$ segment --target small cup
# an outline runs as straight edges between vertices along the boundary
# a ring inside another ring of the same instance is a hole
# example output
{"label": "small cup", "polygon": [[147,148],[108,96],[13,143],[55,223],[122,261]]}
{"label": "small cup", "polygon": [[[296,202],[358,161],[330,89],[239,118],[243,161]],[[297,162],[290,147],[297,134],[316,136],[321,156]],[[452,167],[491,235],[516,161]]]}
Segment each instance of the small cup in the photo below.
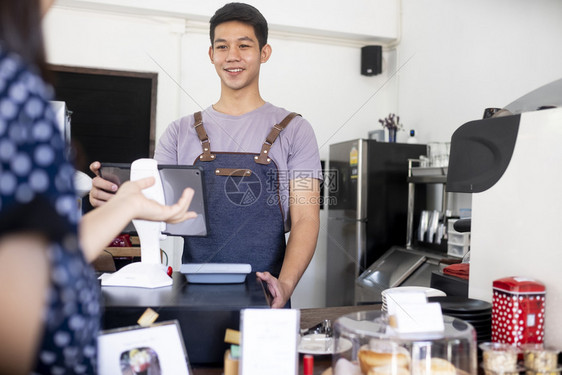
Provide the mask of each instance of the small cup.
{"label": "small cup", "polygon": [[495,371],[484,369],[484,374],[487,375],[520,375],[520,373],[518,370],[514,371]]}
{"label": "small cup", "polygon": [[496,373],[517,372],[517,363],[518,349],[508,344],[498,343],[481,343],[479,346],[482,351],[483,365],[484,369]]}
{"label": "small cup", "polygon": [[445,152],[445,148],[443,144],[439,142],[430,142],[427,146],[427,153],[429,160],[429,166],[432,167],[441,167],[442,165],[442,161],[443,155]]}
{"label": "small cup", "polygon": [[558,369],[558,357],[559,351],[554,349],[545,348],[542,344],[525,344],[521,346],[524,354],[524,365],[526,369],[535,372],[543,373],[544,372],[560,372]]}

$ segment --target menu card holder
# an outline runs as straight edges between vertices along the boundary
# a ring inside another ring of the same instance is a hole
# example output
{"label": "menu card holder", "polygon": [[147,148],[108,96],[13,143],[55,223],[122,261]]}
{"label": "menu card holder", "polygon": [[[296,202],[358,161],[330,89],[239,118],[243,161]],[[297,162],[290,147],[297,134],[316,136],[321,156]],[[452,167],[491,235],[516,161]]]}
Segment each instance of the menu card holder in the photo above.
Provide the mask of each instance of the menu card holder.
{"label": "menu card holder", "polygon": [[296,375],[298,370],[298,356],[297,349],[300,314],[299,310],[291,309],[243,309],[241,313],[240,323],[241,329],[241,350],[240,373],[246,375]]}
{"label": "menu card holder", "polygon": [[138,326],[133,326],[100,332],[98,339],[98,374],[103,375],[148,373],[188,375],[192,375],[186,351],[178,321],[174,320],[155,324],[146,327]]}

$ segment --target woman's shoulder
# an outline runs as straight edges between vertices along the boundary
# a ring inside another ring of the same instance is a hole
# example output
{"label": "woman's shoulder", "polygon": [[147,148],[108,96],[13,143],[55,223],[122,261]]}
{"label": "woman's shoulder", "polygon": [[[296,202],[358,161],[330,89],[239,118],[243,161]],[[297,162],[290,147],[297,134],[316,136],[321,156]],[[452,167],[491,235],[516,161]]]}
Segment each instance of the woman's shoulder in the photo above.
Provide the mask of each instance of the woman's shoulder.
{"label": "woman's shoulder", "polygon": [[37,68],[27,63],[17,54],[7,50],[0,45],[0,92],[7,93],[13,92],[15,99],[19,99],[23,102],[25,93],[37,95],[45,98],[49,98],[53,95],[53,90],[51,86],[45,83]]}

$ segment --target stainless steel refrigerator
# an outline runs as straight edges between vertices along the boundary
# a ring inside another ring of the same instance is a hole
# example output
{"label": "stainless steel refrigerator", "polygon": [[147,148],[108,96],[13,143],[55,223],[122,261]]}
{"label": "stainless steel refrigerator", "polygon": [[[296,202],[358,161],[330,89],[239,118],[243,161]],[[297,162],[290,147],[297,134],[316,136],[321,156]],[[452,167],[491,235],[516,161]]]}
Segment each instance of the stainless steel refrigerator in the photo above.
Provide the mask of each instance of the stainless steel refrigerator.
{"label": "stainless steel refrigerator", "polygon": [[[329,163],[326,175],[327,193],[325,206],[328,211],[327,270],[326,306],[342,306],[355,304],[355,281],[362,272],[394,245],[405,245],[406,241],[408,201],[408,159],[418,159],[420,155],[426,155],[426,146],[417,144],[387,143],[362,138],[330,145]],[[425,203],[425,194],[416,191],[416,207],[422,207]]]}

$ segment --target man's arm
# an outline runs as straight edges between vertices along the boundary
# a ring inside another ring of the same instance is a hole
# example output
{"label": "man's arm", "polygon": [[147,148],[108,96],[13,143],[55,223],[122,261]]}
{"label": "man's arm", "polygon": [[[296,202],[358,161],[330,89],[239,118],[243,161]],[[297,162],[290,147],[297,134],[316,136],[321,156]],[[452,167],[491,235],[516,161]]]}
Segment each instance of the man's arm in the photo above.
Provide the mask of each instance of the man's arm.
{"label": "man's arm", "polygon": [[314,254],[317,242],[319,227],[319,180],[314,178],[291,179],[290,186],[289,212],[291,219],[291,230],[281,271],[277,280],[267,272],[257,274],[262,280],[266,281],[274,299],[271,307],[276,308],[284,307],[309,264]]}

